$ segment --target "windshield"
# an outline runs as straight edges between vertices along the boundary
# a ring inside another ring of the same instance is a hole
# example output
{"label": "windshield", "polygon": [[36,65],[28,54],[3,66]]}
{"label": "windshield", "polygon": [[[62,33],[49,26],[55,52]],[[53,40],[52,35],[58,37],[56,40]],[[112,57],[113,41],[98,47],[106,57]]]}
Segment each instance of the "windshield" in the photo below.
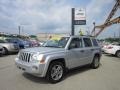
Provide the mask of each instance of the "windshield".
{"label": "windshield", "polygon": [[69,39],[69,37],[63,37],[61,38],[59,39],[61,40],[50,40],[46,41],[43,45],[43,47],[52,47],[61,48],[65,48],[66,45]]}

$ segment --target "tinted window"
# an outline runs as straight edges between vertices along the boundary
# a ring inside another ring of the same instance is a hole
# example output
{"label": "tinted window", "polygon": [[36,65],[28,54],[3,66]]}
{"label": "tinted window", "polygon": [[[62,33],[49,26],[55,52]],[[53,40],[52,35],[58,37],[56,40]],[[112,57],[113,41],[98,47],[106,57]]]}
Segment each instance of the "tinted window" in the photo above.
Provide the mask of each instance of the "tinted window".
{"label": "tinted window", "polygon": [[70,44],[70,48],[81,48],[82,46],[82,40],[78,38],[73,38]]}
{"label": "tinted window", "polygon": [[85,46],[86,47],[91,47],[92,45],[91,40],[88,38],[83,38]]}
{"label": "tinted window", "polygon": [[92,41],[94,46],[98,46],[98,44],[96,39],[92,39]]}

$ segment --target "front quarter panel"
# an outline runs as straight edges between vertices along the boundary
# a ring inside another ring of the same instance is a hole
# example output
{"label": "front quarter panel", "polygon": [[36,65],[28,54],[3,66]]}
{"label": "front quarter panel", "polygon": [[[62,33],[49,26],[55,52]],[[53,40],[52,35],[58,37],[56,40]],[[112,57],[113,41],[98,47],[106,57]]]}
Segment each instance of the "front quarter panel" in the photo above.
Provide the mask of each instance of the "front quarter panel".
{"label": "front quarter panel", "polygon": [[[57,53],[46,55],[45,62],[45,66],[43,74],[43,76],[45,76],[49,67],[51,61],[59,59],[63,58],[61,59],[65,59],[65,55],[65,52],[59,52],[61,53]],[[65,61],[67,67],[67,64],[66,60]]]}

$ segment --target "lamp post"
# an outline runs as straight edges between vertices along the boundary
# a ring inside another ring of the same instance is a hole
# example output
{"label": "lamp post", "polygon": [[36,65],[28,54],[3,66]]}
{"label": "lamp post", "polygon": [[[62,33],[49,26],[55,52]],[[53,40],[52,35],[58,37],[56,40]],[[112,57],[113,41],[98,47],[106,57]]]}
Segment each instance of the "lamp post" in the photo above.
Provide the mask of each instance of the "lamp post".
{"label": "lamp post", "polygon": [[94,38],[95,36],[95,22],[93,22],[94,28]]}
{"label": "lamp post", "polygon": [[21,32],[21,28],[22,27],[18,26],[19,34],[20,36]]}

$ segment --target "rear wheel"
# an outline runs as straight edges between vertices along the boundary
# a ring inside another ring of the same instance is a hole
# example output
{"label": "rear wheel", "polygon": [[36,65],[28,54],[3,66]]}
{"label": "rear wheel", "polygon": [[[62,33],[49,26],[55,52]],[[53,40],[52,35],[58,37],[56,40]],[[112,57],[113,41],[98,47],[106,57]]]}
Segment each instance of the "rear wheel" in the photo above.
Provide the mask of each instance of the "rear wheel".
{"label": "rear wheel", "polygon": [[116,56],[120,58],[120,51],[117,51],[116,54]]}
{"label": "rear wheel", "polygon": [[92,61],[91,67],[94,69],[98,68],[100,64],[100,58],[97,54],[95,57],[94,55],[93,63]]}
{"label": "rear wheel", "polygon": [[50,64],[46,77],[47,75],[47,80],[52,83],[56,83],[62,80],[62,79],[64,75],[64,67],[63,63],[59,62],[55,62],[57,61],[53,62]]}

